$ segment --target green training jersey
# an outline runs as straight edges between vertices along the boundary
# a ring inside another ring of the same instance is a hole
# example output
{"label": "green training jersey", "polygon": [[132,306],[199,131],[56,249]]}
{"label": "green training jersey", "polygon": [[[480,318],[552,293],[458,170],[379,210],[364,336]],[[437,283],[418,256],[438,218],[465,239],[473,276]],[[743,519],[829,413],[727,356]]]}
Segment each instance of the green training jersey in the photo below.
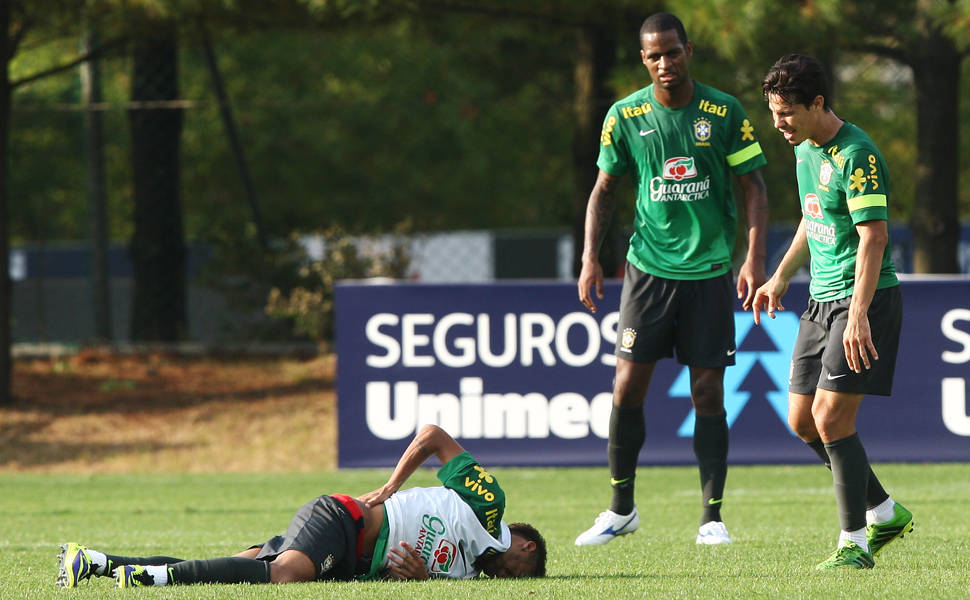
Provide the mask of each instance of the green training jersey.
{"label": "green training jersey", "polygon": [[[816,301],[831,301],[851,296],[854,290],[856,261],[859,239],[855,224],[872,220],[888,220],[888,203],[890,195],[890,176],[884,159],[869,135],[851,123],[845,122],[832,140],[819,147],[807,140],[795,147],[797,181],[806,235],[811,257],[811,273],[810,294]],[[882,259],[877,289],[898,285],[890,247],[888,243]]]}
{"label": "green training jersey", "polygon": [[730,269],[737,217],[730,173],[742,175],[764,165],[766,161],[752,125],[740,104],[734,97],[695,81],[693,99],[681,108],[667,108],[655,100],[652,84],[615,103],[608,112],[604,123],[597,167],[615,177],[632,172],[637,195],[634,224],[627,260],[641,271],[669,279],[704,279],[722,275]]}

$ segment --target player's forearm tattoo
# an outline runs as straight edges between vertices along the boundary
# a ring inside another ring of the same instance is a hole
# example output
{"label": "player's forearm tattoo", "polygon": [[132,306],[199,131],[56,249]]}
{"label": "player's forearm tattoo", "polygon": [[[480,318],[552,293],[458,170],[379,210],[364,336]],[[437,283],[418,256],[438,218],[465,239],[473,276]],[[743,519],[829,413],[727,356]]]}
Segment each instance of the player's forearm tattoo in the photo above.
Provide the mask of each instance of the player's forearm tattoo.
{"label": "player's forearm tattoo", "polygon": [[586,221],[586,250],[598,251],[605,237],[610,224],[615,207],[615,197],[612,180],[601,180],[597,181],[590,196],[587,208]]}

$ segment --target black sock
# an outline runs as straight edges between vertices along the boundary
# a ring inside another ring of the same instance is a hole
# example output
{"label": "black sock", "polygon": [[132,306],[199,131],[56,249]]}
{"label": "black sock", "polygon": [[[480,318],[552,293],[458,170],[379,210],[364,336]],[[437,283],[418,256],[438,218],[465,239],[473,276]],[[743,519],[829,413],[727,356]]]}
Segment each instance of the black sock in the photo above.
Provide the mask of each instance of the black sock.
{"label": "black sock", "polygon": [[727,458],[729,443],[729,431],[725,414],[705,416],[696,415],[693,442],[694,451],[698,461],[702,491],[702,513],[700,525],[711,521],[722,521],[720,511],[722,504],[727,471]]}
{"label": "black sock", "polygon": [[241,583],[271,583],[269,562],[255,559],[238,557],[225,557],[213,559],[184,561],[169,565],[170,584]]}
{"label": "black sock", "polygon": [[613,493],[610,510],[618,514],[625,515],[631,513],[634,507],[634,485],[639,453],[645,440],[645,423],[642,406],[634,407],[624,407],[614,405],[610,414],[609,431],[608,455]]}
{"label": "black sock", "polygon": [[[870,465],[868,482],[867,487],[867,510],[872,509],[882,503],[889,498],[889,494],[886,492],[878,478],[872,470]],[[821,439],[817,439],[810,442],[806,442],[808,446],[812,448],[821,459],[827,468],[831,469],[831,465],[829,456]]]}
{"label": "black sock", "polygon": [[854,433],[846,438],[823,444],[831,460],[834,487],[838,504],[841,528],[845,531],[853,531],[866,527],[866,498],[869,468],[867,456],[858,434]]}
{"label": "black sock", "polygon": [[[183,559],[164,556],[138,557],[107,555],[106,553],[107,564],[102,572],[96,569],[96,574],[106,576],[111,576],[114,569],[120,566],[129,565],[148,565],[153,566],[164,565],[183,561]],[[100,565],[95,565],[96,568]]]}

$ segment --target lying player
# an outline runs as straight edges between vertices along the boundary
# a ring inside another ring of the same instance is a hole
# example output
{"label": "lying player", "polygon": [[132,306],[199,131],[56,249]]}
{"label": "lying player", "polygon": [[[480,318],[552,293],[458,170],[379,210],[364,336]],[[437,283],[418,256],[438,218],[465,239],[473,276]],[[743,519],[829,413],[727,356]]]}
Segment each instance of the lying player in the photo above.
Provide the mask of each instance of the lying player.
{"label": "lying player", "polygon": [[[320,580],[425,579],[430,577],[473,578],[482,573],[492,577],[540,577],[545,575],[546,547],[542,536],[528,523],[504,523],[505,495],[497,480],[481,466],[445,431],[434,425],[424,425],[404,452],[386,485],[356,499],[339,494],[321,496],[300,507],[285,533],[233,556],[206,560],[185,560],[163,556],[141,558],[110,555],[72,542],[62,545],[57,583],[64,587],[76,587],[79,581],[95,576],[115,578],[118,587],[212,583],[284,583]],[[409,476],[433,454],[443,463],[437,475],[444,486],[399,490]],[[389,546],[389,540],[400,541],[400,547]]]}

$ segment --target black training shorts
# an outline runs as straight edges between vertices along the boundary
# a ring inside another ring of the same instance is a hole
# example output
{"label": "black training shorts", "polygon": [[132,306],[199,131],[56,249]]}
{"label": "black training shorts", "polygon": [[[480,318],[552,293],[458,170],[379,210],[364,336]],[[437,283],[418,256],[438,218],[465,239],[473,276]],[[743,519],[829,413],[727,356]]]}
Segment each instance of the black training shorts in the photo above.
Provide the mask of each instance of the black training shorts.
{"label": "black training shorts", "polygon": [[789,392],[813,396],[817,388],[845,393],[882,395],[887,396],[891,394],[902,320],[902,299],[899,285],[876,291],[868,311],[868,316],[873,342],[880,359],[870,361],[871,368],[858,374],[851,371],[846,360],[843,339],[851,297],[828,302],[820,302],[810,299],[808,308],[801,317],[799,331],[794,345],[789,382]]}
{"label": "black training shorts", "polygon": [[[317,580],[333,580],[350,581],[358,574],[357,553],[358,531],[357,525],[347,508],[336,499],[329,496],[321,496],[308,502],[297,511],[284,535],[274,537],[262,544],[256,559],[271,561],[286,550],[297,550],[307,555],[315,563]],[[361,569],[369,568],[367,561],[362,561]]]}
{"label": "black training shorts", "polygon": [[674,348],[678,362],[685,365],[704,368],[720,368],[735,364],[734,290],[731,272],[713,278],[696,280],[675,280],[662,278],[642,272],[628,262],[621,295],[619,319],[617,330],[616,356],[634,362],[654,362],[662,358],[674,356]]}

